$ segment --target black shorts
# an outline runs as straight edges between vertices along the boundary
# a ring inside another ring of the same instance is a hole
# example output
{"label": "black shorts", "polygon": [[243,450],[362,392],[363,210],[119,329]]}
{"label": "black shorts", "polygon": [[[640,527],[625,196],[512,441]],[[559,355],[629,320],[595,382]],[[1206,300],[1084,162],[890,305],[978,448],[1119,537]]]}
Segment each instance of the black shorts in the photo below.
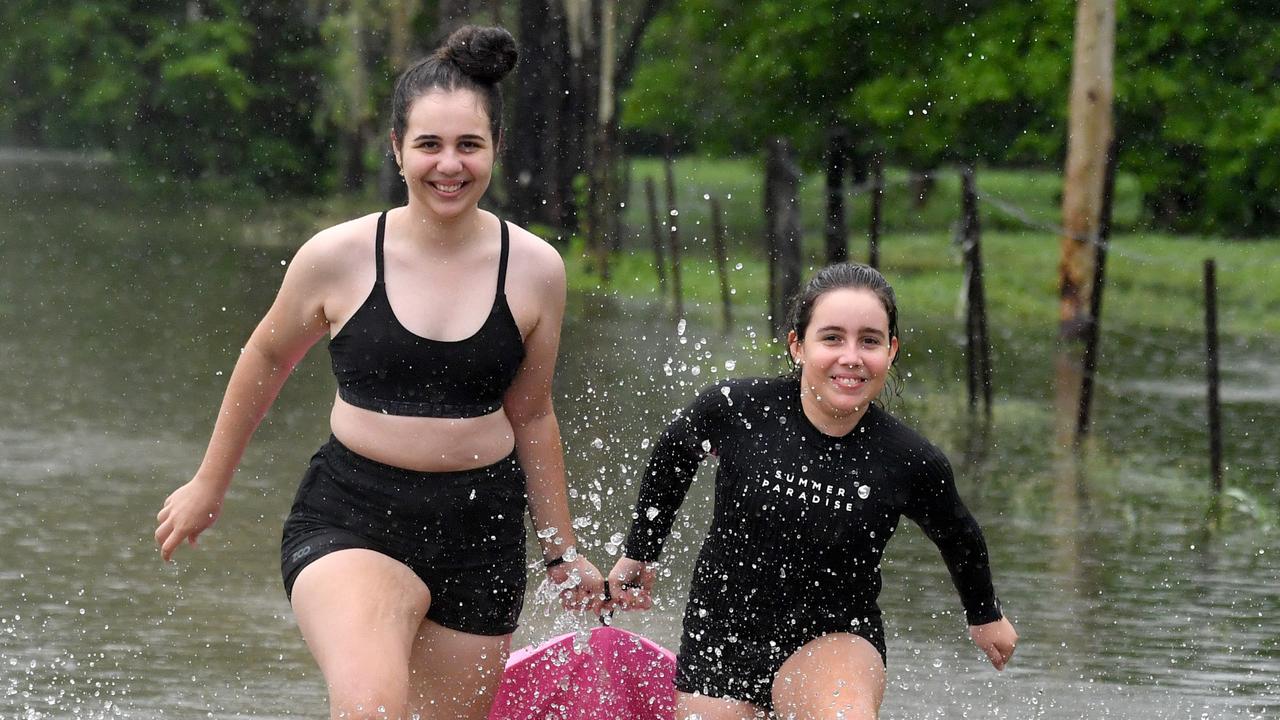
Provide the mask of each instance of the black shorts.
{"label": "black shorts", "polygon": [[676,688],[682,692],[749,702],[772,712],[772,686],[779,670],[787,659],[807,643],[824,635],[839,632],[857,635],[869,641],[885,661],[886,651],[883,624],[878,610],[856,615],[845,613],[805,612],[801,603],[772,610],[735,605],[723,595],[703,595],[694,591],[686,607],[681,644],[677,659]]}
{"label": "black shorts", "polygon": [[289,596],[298,573],[314,560],[339,550],[357,548],[377,551],[405,564],[423,580],[432,595],[427,617],[447,628],[478,635],[505,635],[514,632],[523,603],[527,577],[524,514],[527,506],[525,476],[513,454],[487,467],[453,472],[421,472],[395,467],[358,455],[333,437],[313,455],[284,526],[281,551],[284,588]]}

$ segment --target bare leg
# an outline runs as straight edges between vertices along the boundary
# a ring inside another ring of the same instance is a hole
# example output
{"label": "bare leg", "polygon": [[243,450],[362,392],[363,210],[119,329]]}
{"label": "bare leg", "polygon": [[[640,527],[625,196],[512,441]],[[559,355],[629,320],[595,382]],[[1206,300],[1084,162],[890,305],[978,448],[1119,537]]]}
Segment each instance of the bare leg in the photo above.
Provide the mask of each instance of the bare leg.
{"label": "bare leg", "polygon": [[299,574],[292,593],[292,604],[301,632],[325,679],[329,691],[331,719],[408,720],[409,662],[414,641],[430,604],[430,594],[424,583],[406,565],[379,553],[359,548],[330,553],[307,566]]}
{"label": "bare leg", "polygon": [[772,692],[776,715],[783,720],[873,720],[877,718],[885,687],[886,677],[882,657],[866,639],[847,633],[832,633],[810,641],[785,661],[774,681]]}
{"label": "bare leg", "polygon": [[675,716],[676,720],[755,720],[768,717],[764,710],[750,702],[692,694],[676,691],[677,703]]}
{"label": "bare leg", "polygon": [[423,620],[413,646],[409,663],[410,709],[424,720],[439,718],[466,720],[483,720],[487,717],[507,659],[511,635],[487,636],[472,634],[446,628],[430,620]]}

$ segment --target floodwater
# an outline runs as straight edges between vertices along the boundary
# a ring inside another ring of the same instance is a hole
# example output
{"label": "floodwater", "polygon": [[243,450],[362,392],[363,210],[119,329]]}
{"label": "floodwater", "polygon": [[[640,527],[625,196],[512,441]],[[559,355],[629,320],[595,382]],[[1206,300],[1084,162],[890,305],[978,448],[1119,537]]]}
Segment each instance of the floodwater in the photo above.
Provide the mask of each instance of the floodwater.
{"label": "floodwater", "polygon": [[[200,458],[224,383],[245,337],[270,301],[297,237],[264,242],[232,211],[175,205],[140,215],[126,203],[5,200],[0,229],[0,531],[0,718],[299,718],[325,715],[324,686],[293,624],[278,576],[278,532],[309,454],[323,441],[333,384],[322,347],[313,350],[289,383],[249,449],[217,526],[170,566],[161,565],[151,541],[154,515],[167,493],[190,476]],[[1017,387],[999,390],[993,427],[983,433],[964,411],[953,317],[906,324],[913,350],[904,359],[913,375],[892,407],[941,445],[953,459],[963,495],[987,533],[999,593],[1022,638],[1015,660],[1003,674],[993,671],[967,639],[961,609],[935,548],[906,520],[885,556],[883,605],[889,638],[889,682],[885,718],[1263,718],[1280,716],[1280,551],[1275,545],[1277,459],[1271,438],[1278,421],[1274,339],[1238,340],[1224,360],[1226,424],[1241,430],[1227,442],[1233,489],[1221,529],[1205,529],[1208,494],[1194,361],[1173,354],[1157,362],[1119,362],[1098,398],[1098,446],[1081,468],[1054,456],[1047,412],[1042,337],[1003,337],[997,377],[1020,377]],[[612,565],[611,536],[624,531],[647,441],[699,387],[723,376],[780,372],[753,344],[744,307],[734,333],[722,335],[714,307],[694,312],[682,328],[654,301],[587,293],[571,297],[556,398],[583,546],[602,571]],[[704,468],[678,524],[656,610],[616,620],[674,649],[688,570],[709,515],[710,468]],[[590,625],[594,620],[561,612],[535,592],[539,573],[534,570],[517,646]],[[1121,356],[1150,359],[1162,340],[1136,332],[1112,343]]]}

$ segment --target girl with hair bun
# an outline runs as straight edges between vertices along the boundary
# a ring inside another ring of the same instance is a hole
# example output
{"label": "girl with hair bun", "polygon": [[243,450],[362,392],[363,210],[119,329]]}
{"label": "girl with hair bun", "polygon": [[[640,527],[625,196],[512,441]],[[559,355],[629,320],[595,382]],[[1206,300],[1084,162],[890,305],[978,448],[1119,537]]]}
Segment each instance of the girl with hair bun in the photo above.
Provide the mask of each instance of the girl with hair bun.
{"label": "girl with hair bun", "polygon": [[710,454],[718,457],[713,518],[694,569],[677,666],[677,720],[734,720],[758,717],[871,719],[877,717],[885,687],[886,638],[877,601],[882,553],[903,514],[915,521],[940,549],[962,601],[971,637],[997,670],[1005,668],[1018,638],[995,596],[983,534],[957,493],[949,463],[942,452],[876,404],[898,351],[897,306],[892,288],[879,272],[867,266],[842,263],[821,269],[793,301],[787,347],[796,372],[784,377],[728,380],[703,391],[664,431],[653,451],[643,479],[624,554],[608,576],[615,604],[640,609],[651,607],[654,566],[700,463]]}
{"label": "girl with hair bun", "polygon": [[486,718],[527,588],[524,513],[532,516],[549,581],[560,587],[564,607],[598,609],[603,602],[601,574],[577,552],[566,495],[561,438],[550,395],[565,302],[565,270],[559,254],[546,242],[480,208],[502,140],[500,80],[514,67],[518,53],[512,35],[500,28],[467,26],[454,32],[437,51],[405,70],[394,89],[390,141],[408,191],[408,204],[322,230],[298,250],[274,302],[247,342],[230,379],[206,454],[193,478],[165,499],[154,535],[164,560],[213,525],[248,440],[298,361],[325,334],[338,387],[330,416],[331,438],[312,456],[284,526],[281,554],[283,582],[304,639],[326,678],[332,718]]}

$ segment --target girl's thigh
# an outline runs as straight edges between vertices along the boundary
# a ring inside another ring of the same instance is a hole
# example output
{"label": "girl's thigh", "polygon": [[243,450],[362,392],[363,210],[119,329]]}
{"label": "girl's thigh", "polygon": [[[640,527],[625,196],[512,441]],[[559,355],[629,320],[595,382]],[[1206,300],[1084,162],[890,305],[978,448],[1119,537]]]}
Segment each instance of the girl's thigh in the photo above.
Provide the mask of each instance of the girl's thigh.
{"label": "girl's thigh", "polygon": [[448,628],[424,618],[413,645],[409,662],[410,711],[424,718],[457,718],[465,720],[484,720],[487,716],[502,675],[509,652],[511,634],[493,636],[473,634]]}
{"label": "girl's thigh", "polygon": [[832,633],[810,641],[790,656],[783,664],[773,683],[772,696],[777,717],[789,720],[808,720],[819,718],[841,717],[847,720],[871,720],[877,717],[885,689],[886,675],[882,657],[873,645],[864,638],[849,633]]}
{"label": "girl's thigh", "polygon": [[357,707],[403,707],[408,696],[409,662],[414,642],[430,604],[430,592],[420,578],[404,564],[378,552],[361,548],[336,551],[317,559],[300,571],[293,587],[291,602],[300,630],[328,685],[333,714]]}

